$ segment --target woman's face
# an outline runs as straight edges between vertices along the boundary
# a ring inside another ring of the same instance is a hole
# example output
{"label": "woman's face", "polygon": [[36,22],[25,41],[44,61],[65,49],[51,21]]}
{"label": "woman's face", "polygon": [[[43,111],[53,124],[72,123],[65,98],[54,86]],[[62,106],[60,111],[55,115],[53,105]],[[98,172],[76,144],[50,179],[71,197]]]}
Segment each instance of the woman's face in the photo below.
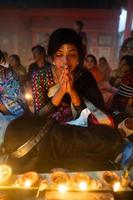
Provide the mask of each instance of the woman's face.
{"label": "woman's face", "polygon": [[54,55],[53,58],[53,62],[56,67],[62,71],[64,67],[64,66],[68,66],[70,71],[74,71],[74,70],[77,66],[79,63],[79,57],[77,47],[76,49],[75,45],[71,44],[63,44]]}
{"label": "woman's face", "polygon": [[107,63],[104,59],[100,59],[99,62],[100,65],[102,66],[107,65]]}
{"label": "woman's face", "polygon": [[35,48],[32,53],[33,55],[34,61],[37,62],[41,60],[44,60],[44,53],[40,52],[39,49]]}
{"label": "woman's face", "polygon": [[0,62],[1,65],[4,61],[4,59],[1,59]]}
{"label": "woman's face", "polygon": [[87,57],[85,63],[86,61],[85,66],[88,70],[91,70],[94,66],[95,68],[96,64],[93,58],[91,57]]}
{"label": "woman's face", "polygon": [[9,56],[9,63],[11,67],[16,67],[18,64],[15,58],[11,56],[10,58]]}
{"label": "woman's face", "polygon": [[125,59],[122,59],[120,62],[120,67],[119,67],[121,72],[124,73],[128,72],[129,71],[129,67],[128,64],[127,64]]}

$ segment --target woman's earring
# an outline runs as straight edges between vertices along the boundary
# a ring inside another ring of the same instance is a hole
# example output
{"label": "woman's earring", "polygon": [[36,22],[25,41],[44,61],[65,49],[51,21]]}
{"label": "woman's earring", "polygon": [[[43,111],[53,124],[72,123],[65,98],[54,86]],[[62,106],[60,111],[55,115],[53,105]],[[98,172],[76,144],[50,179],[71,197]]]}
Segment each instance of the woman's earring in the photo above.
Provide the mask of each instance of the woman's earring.
{"label": "woman's earring", "polygon": [[54,67],[55,66],[55,62],[53,62]]}

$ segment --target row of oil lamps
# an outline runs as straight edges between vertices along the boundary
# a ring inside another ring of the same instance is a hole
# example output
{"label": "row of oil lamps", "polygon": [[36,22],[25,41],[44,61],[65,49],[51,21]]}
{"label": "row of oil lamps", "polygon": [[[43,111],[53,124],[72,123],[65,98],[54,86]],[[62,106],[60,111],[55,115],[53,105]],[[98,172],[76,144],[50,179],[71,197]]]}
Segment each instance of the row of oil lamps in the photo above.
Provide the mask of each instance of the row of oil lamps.
{"label": "row of oil lamps", "polygon": [[43,177],[37,173],[35,172],[28,172],[21,175],[16,176],[15,180],[12,174],[12,170],[9,166],[5,165],[0,165],[0,187],[6,187],[8,186],[27,189],[38,188],[38,194],[40,191],[47,190],[55,190],[60,192],[63,193],[67,191],[74,190],[79,191],[100,190],[107,191],[105,190],[111,191],[118,192],[116,191],[132,190],[133,188],[133,181],[129,176],[127,171],[121,176],[120,176],[116,173],[112,171],[104,171],[101,179],[103,180],[92,178],[85,173],[74,173],[71,175],[63,171],[56,171],[50,174],[47,178]]}

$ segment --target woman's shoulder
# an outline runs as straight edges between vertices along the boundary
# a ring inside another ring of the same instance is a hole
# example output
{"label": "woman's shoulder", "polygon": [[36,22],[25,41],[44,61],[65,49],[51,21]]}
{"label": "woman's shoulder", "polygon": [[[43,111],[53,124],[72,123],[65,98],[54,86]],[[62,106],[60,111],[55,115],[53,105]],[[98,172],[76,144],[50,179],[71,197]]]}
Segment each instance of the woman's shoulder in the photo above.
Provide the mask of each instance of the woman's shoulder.
{"label": "woman's shoulder", "polygon": [[34,73],[38,72],[43,74],[46,75],[46,74],[51,72],[51,64],[49,63],[45,63],[45,66],[41,68],[38,67],[37,63],[33,63],[29,66],[28,75],[31,77],[33,74]]}
{"label": "woman's shoulder", "polygon": [[26,67],[21,64],[19,66],[20,70],[24,71],[25,73],[26,71]]}
{"label": "woman's shoulder", "polygon": [[78,81],[79,80],[83,80],[85,82],[95,82],[95,80],[91,72],[84,68],[81,68],[78,73],[79,73]]}

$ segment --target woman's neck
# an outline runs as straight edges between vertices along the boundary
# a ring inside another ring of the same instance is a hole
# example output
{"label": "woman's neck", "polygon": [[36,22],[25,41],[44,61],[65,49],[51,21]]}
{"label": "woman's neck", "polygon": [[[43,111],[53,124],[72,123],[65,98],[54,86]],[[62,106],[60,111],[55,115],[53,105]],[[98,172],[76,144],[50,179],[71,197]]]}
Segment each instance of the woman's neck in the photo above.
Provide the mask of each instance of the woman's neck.
{"label": "woman's neck", "polygon": [[39,60],[37,63],[39,68],[43,67],[45,64],[45,60],[43,59],[44,60]]}
{"label": "woman's neck", "polygon": [[17,73],[20,69],[20,64],[13,66],[11,66],[12,70],[16,72]]}

